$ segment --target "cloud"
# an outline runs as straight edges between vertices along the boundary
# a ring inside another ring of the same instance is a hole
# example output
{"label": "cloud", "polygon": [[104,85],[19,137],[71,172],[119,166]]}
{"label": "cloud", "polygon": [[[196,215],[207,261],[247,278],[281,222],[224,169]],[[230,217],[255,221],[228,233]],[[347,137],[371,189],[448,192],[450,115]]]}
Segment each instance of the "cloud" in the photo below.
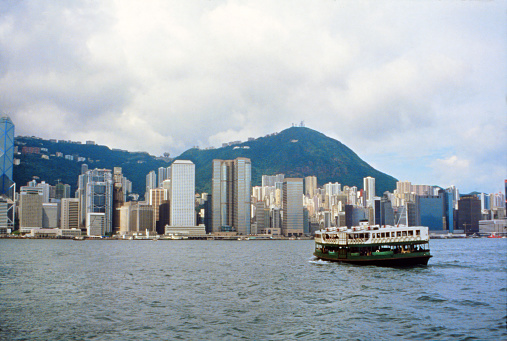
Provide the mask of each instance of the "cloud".
{"label": "cloud", "polygon": [[[442,172],[441,182],[455,179],[468,188],[483,186],[487,191],[502,186],[501,179],[507,156],[504,150],[506,121],[505,112],[507,43],[503,33],[507,27],[504,16],[507,5],[500,2],[406,2],[280,1],[145,1],[120,1],[2,2],[0,11],[0,110],[9,113],[16,125],[17,133],[52,138],[92,140],[118,148],[176,155],[196,144],[203,147],[279,131],[303,119],[308,126],[340,140],[381,170],[414,183],[434,183],[431,166]],[[477,163],[485,164],[498,176],[489,184],[455,174],[439,165],[453,156],[468,161],[472,170]]]}

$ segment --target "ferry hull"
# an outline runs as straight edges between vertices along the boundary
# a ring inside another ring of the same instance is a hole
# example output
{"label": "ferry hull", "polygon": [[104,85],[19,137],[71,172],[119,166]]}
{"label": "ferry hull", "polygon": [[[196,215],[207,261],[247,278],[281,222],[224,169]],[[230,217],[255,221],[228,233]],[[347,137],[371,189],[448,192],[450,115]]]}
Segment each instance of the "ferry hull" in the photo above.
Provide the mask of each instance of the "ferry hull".
{"label": "ferry hull", "polygon": [[314,254],[317,258],[328,261],[338,262],[361,265],[369,265],[393,267],[398,266],[406,266],[427,265],[429,260],[433,256],[429,255],[425,255],[409,256],[401,255],[398,257],[392,257],[378,258],[375,256],[367,256],[356,258],[338,258],[334,256],[327,254],[323,254],[319,252],[315,252]]}

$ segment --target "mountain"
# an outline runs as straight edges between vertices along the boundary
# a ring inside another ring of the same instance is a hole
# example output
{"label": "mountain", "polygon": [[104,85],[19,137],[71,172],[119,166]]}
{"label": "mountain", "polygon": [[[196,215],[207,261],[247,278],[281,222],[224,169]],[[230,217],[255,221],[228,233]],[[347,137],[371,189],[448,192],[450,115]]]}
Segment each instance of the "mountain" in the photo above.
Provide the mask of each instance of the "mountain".
{"label": "mountain", "polygon": [[[162,160],[144,152],[130,152],[122,150],[111,149],[106,146],[98,145],[79,144],[74,142],[64,141],[45,140],[41,138],[18,136],[14,139],[20,153],[23,147],[33,147],[41,149],[39,154],[21,154],[13,156],[20,160],[20,165],[14,165],[13,177],[18,189],[36,176],[38,182],[43,181],[55,185],[59,179],[63,183],[71,185],[71,194],[77,189],[78,176],[81,172],[81,164],[88,163],[89,169],[100,168],[112,169],[116,167],[122,167],[123,174],[132,182],[133,192],[144,195],[147,174],[152,170],[156,170],[160,167],[168,167],[171,163],[167,160]],[[56,157],[57,153],[73,156],[74,160],[68,160],[63,157]],[[80,162],[76,161],[79,156],[87,160]]]}
{"label": "mountain", "polygon": [[231,146],[215,149],[200,150],[195,148],[188,150],[175,159],[191,160],[196,166],[196,187],[199,191],[210,192],[212,169],[211,165],[213,159],[234,159],[238,157],[246,157],[251,159],[252,165],[252,186],[261,186],[261,175],[271,175],[282,173],[287,177],[294,177],[317,176],[319,186],[329,182],[338,182],[343,185],[363,187],[363,178],[369,176],[376,178],[376,194],[379,196],[386,191],[393,191],[396,187],[396,179],[373,168],[360,158],[350,149],[340,142],[312,129],[301,127],[292,127],[277,134],[273,134],[250,141]]}
{"label": "mountain", "polygon": [[[196,192],[211,192],[212,159],[234,159],[238,157],[249,157],[252,162],[252,186],[261,186],[261,176],[282,173],[287,177],[317,176],[319,186],[329,182],[338,182],[343,185],[363,187],[363,178],[370,175],[376,179],[376,193],[379,197],[384,191],[393,191],[396,186],[396,179],[371,167],[349,148],[340,142],[314,130],[302,127],[292,127],[281,132],[234,145],[215,149],[202,150],[195,148],[188,150],[175,159],[191,160],[196,166]],[[122,167],[123,173],[133,184],[133,192],[143,195],[145,190],[145,178],[149,171],[170,165],[169,160],[160,159],[145,152],[132,152],[110,149],[106,146],[81,144],[64,141],[45,140],[33,137],[15,137],[15,143],[20,152],[23,146],[40,148],[40,154],[23,154],[14,156],[22,162],[14,168],[14,180],[19,186],[23,186],[35,176],[53,185],[59,180],[72,186],[72,193],[76,190],[78,176],[80,172],[82,163],[87,163],[90,169]],[[74,156],[74,160],[68,160],[63,157],[56,157],[57,153]],[[77,157],[86,158],[83,162],[76,162]]]}

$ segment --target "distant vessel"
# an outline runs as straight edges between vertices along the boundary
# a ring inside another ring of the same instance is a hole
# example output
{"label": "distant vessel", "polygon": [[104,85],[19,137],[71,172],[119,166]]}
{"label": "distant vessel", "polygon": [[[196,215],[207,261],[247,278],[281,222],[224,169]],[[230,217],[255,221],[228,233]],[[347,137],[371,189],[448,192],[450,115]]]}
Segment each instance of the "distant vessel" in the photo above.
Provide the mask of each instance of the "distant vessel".
{"label": "distant vessel", "polygon": [[325,260],[366,265],[397,266],[426,265],[430,258],[428,226],[388,226],[370,225],[366,222],[361,222],[359,226],[353,227],[328,228],[315,232],[315,250],[314,254],[317,258]]}

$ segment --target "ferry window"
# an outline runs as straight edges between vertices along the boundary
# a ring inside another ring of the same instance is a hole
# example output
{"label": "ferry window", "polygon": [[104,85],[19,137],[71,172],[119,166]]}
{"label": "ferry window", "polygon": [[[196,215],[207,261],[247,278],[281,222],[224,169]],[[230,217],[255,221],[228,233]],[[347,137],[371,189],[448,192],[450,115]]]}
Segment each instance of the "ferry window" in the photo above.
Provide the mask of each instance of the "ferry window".
{"label": "ferry window", "polygon": [[413,232],[411,229],[409,232],[408,230],[408,235],[411,236],[413,236]]}
{"label": "ferry window", "polygon": [[416,235],[419,236],[420,234],[420,230],[416,230]]}
{"label": "ferry window", "polygon": [[397,234],[398,237],[401,237],[401,231],[398,231]]}
{"label": "ferry window", "polygon": [[381,237],[384,238],[385,237],[385,233],[381,233]]}
{"label": "ferry window", "polygon": [[380,238],[381,234],[379,233],[377,233],[376,236],[378,238]]}
{"label": "ferry window", "polygon": [[407,231],[402,231],[402,236],[407,236]]}
{"label": "ferry window", "polygon": [[359,236],[361,239],[364,238],[364,234],[360,234]]}

